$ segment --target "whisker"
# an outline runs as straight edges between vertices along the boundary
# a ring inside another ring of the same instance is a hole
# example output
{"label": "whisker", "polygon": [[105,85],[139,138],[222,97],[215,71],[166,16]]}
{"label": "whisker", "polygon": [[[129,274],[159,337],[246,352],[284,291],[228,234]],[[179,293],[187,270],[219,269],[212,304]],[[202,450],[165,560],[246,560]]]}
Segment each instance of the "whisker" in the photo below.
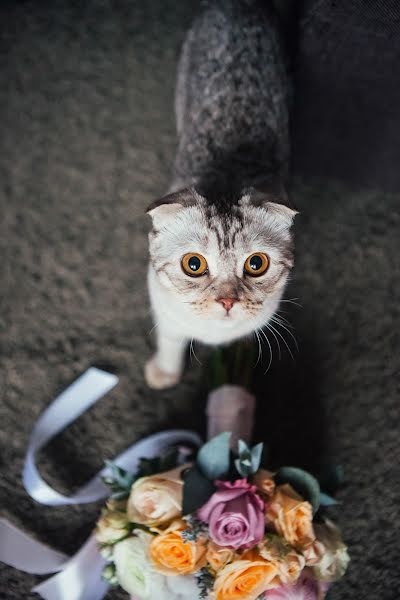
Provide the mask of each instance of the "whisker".
{"label": "whisker", "polygon": [[271,321],[272,321],[278,325],[279,325],[290,335],[294,342],[296,347],[296,350],[299,351],[298,343],[295,337],[291,331],[280,321],[273,316],[272,315]]}
{"label": "whisker", "polygon": [[281,303],[290,303],[299,307],[302,308],[302,305],[296,301],[300,299],[298,298],[294,298],[292,299],[283,299],[282,298]]}
{"label": "whisker", "polygon": [[254,332],[257,338],[258,344],[258,355],[257,360],[253,368],[255,368],[259,363],[261,358],[262,361],[262,349],[259,335],[258,334],[257,330],[254,331]]}
{"label": "whisker", "polygon": [[294,326],[284,317],[282,315],[280,312],[281,311],[277,311],[274,316],[277,321],[280,321],[288,326],[289,328],[294,329]]}
{"label": "whisker", "polygon": [[148,335],[151,335],[154,330],[159,326],[159,324],[157,321],[150,330],[149,329]]}
{"label": "whisker", "polygon": [[268,324],[266,324],[267,329],[271,332],[274,337],[278,347],[278,355],[280,361],[281,359],[281,351],[279,341],[273,330],[271,329],[270,328]]}
{"label": "whisker", "polygon": [[190,344],[191,350],[191,353],[192,351],[194,357],[200,366],[201,365],[202,365],[201,361],[200,361],[195,353],[194,348],[194,340],[192,336]]}
{"label": "whisker", "polygon": [[270,326],[279,336],[283,341],[286,347],[287,348],[292,360],[294,361],[294,357],[292,352],[286,340],[281,333],[270,324]]}
{"label": "whisker", "polygon": [[270,353],[270,358],[269,363],[267,368],[264,372],[264,375],[268,372],[271,366],[272,362],[272,348],[270,343],[266,334],[263,330],[262,328],[259,328],[260,333],[262,333],[268,345]]}

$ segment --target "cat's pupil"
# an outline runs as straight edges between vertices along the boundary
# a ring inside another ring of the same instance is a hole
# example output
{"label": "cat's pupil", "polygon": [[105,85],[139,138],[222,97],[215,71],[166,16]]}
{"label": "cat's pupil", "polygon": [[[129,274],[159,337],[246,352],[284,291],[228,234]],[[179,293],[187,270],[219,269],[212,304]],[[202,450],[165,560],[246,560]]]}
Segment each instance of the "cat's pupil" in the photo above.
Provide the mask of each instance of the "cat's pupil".
{"label": "cat's pupil", "polygon": [[188,262],[188,264],[189,268],[193,271],[197,271],[200,267],[201,266],[201,262],[199,258],[197,257],[191,257]]}
{"label": "cat's pupil", "polygon": [[255,270],[259,270],[262,266],[263,262],[262,263],[262,258],[259,256],[253,256],[250,261],[250,265],[251,269]]}

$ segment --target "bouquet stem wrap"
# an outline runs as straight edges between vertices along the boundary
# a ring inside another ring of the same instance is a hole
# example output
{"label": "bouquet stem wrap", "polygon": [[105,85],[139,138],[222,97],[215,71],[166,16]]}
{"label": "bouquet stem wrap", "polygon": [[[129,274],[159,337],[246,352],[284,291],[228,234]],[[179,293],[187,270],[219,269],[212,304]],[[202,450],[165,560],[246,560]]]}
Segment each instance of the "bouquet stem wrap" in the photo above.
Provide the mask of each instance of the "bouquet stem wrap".
{"label": "bouquet stem wrap", "polygon": [[208,419],[208,424],[207,437],[210,439],[225,431],[231,431],[231,447],[236,449],[239,439],[249,443],[251,440],[254,421],[255,401],[255,397],[242,386],[225,384],[215,389],[209,394],[206,411]]}

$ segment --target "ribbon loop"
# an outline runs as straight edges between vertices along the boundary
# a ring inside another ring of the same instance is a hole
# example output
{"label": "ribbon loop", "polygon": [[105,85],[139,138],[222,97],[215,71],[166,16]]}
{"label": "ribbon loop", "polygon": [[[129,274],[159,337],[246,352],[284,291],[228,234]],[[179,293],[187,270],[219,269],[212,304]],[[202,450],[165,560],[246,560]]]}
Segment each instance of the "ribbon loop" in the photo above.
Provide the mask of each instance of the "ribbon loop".
{"label": "ribbon loop", "polygon": [[[58,573],[32,589],[46,600],[101,600],[105,595],[109,586],[101,578],[101,572],[105,563],[98,551],[95,538],[91,536],[78,552],[71,558],[33,539],[15,527],[5,519],[0,519],[0,561],[20,570],[33,574],[41,574]],[[35,460],[37,452],[42,448],[54,437],[93,405],[117,384],[118,378],[114,375],[93,367],[83,374],[54,400],[38,419],[31,434],[23,471],[23,483],[28,494],[39,503],[51,506],[83,504],[96,501],[109,496],[108,488],[102,483],[102,477],[108,470],[106,466],[72,496],[65,496],[56,491],[41,478]],[[187,444],[197,447],[201,445],[201,438],[194,432],[182,430],[170,430],[154,434],[133,444],[115,458],[113,462],[122,468],[135,473],[142,457],[153,458],[161,454],[169,447],[174,445]]]}

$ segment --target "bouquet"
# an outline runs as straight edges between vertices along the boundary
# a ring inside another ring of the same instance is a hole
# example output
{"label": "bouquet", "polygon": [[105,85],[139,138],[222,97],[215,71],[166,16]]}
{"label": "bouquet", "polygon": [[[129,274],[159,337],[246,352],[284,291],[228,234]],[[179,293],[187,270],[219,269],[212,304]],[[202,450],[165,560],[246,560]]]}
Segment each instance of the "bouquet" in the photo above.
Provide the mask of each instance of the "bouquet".
{"label": "bouquet", "polygon": [[209,440],[193,457],[188,449],[175,449],[156,459],[142,459],[137,473],[131,474],[110,463],[108,475],[103,479],[112,492],[97,524],[95,534],[100,551],[107,561],[102,576],[112,584],[119,585],[131,595],[132,600],[257,600],[323,600],[331,583],[342,577],[348,565],[349,557],[338,528],[327,518],[328,506],[336,502],[321,491],[318,480],[305,471],[292,467],[284,467],[273,473],[264,468],[265,455],[262,443],[251,448],[240,439],[236,453],[230,447],[230,433],[224,432]]}

